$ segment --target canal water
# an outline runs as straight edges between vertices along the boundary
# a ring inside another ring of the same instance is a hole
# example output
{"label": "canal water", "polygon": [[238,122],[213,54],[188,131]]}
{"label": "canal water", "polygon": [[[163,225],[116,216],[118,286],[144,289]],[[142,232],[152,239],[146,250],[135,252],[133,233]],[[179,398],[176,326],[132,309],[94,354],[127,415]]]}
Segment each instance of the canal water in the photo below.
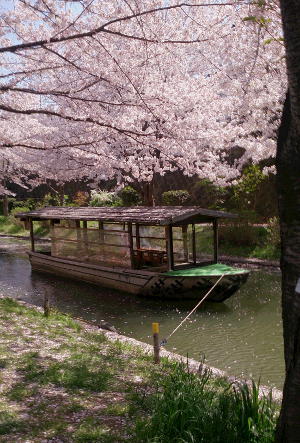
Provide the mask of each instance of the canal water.
{"label": "canal water", "polygon": [[[166,344],[166,349],[198,360],[204,358],[207,363],[237,376],[252,377],[264,384],[282,389],[284,369],[280,298],[280,274],[275,272],[252,271],[248,281],[236,294],[222,304],[205,303]],[[120,333],[151,344],[151,322],[159,322],[161,326],[161,337],[167,336],[180,322],[197,302],[188,303],[168,302],[142,298],[107,289],[33,272],[25,252],[29,248],[26,241],[5,239],[0,238],[0,296],[14,297],[41,306],[45,290],[49,293],[51,304],[61,311],[97,324],[102,320],[110,322]]]}

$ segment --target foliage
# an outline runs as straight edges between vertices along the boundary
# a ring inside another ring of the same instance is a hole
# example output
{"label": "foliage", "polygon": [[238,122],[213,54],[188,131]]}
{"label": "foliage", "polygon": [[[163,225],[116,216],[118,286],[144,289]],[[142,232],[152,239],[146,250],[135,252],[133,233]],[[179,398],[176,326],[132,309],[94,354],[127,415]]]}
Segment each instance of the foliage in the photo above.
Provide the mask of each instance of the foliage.
{"label": "foliage", "polygon": [[273,217],[268,220],[267,232],[268,236],[268,240],[270,244],[276,247],[279,247],[281,243],[280,232],[279,218],[277,217]]}
{"label": "foliage", "polygon": [[87,192],[79,191],[78,191],[73,199],[73,203],[77,206],[87,206],[89,201],[89,196]]}
{"label": "foliage", "polygon": [[122,206],[134,206],[139,204],[141,200],[141,198],[139,194],[134,188],[130,186],[126,186],[118,192],[118,196],[119,196],[122,202]]}
{"label": "foliage", "polygon": [[140,442],[175,443],[183,442],[188,443],[205,443],[209,442],[220,443],[272,443],[274,439],[274,433],[277,416],[271,395],[267,396],[259,396],[259,386],[252,382],[252,387],[245,383],[232,385],[225,381],[214,381],[210,370],[201,368],[198,374],[190,373],[182,363],[177,365],[162,378],[154,381],[154,393],[139,399],[143,408],[147,413],[147,417],[139,421],[136,427],[136,441]]}
{"label": "foliage", "polygon": [[44,195],[43,199],[39,202],[39,206],[41,207],[50,206],[60,206],[60,199],[58,195],[59,194],[54,194],[48,193]]}
{"label": "foliage", "polygon": [[89,204],[91,206],[99,207],[102,206],[120,206],[121,204],[120,198],[118,197],[117,193],[113,192],[110,192],[102,190],[96,191],[97,190],[92,190],[91,192],[91,196]]}
{"label": "foliage", "polygon": [[31,209],[27,206],[18,206],[14,207],[11,211],[11,215],[14,215],[21,212],[29,212],[30,210]]}
{"label": "foliage", "polygon": [[186,190],[169,190],[171,191],[167,191],[162,194],[162,201],[163,205],[172,206],[179,206],[187,204],[189,202],[190,196],[189,192]]}
{"label": "foliage", "polygon": [[277,212],[277,201],[276,192],[275,177],[272,173],[268,175],[264,174],[260,166],[256,165],[250,165],[243,172],[241,178],[237,184],[231,187],[231,197],[228,202],[231,209],[240,211],[251,211],[257,215],[257,220],[262,219],[267,219],[276,214]]}
{"label": "foliage", "polygon": [[223,207],[224,200],[227,192],[227,188],[215,185],[213,182],[208,179],[201,179],[194,184],[191,190],[192,202],[195,205],[203,207],[203,208],[220,209]]}
{"label": "foliage", "polygon": [[253,246],[257,245],[262,244],[265,239],[266,235],[264,228],[257,227],[247,223],[240,222],[238,223],[228,223],[220,226],[219,231],[219,242],[221,247],[224,244],[229,244],[237,246]]}

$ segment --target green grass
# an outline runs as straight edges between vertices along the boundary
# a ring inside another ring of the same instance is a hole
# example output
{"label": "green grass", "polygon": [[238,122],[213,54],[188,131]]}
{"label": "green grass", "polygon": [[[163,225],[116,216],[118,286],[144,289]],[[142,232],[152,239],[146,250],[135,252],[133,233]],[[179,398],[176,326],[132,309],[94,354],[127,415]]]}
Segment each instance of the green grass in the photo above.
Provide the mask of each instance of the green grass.
{"label": "green grass", "polygon": [[16,413],[5,410],[0,410],[0,436],[5,435],[11,432],[19,431],[23,425],[23,421],[19,419],[18,418]]}
{"label": "green grass", "polygon": [[134,437],[136,442],[175,443],[255,443],[272,443],[274,439],[274,434],[277,416],[276,410],[271,397],[259,397],[259,387],[253,382],[250,387],[246,384],[234,386],[227,383],[223,386],[215,383],[209,370],[203,370],[199,375],[189,373],[182,364],[178,364],[161,379],[154,381],[154,392],[147,395],[140,393],[136,398],[144,417],[137,422]]}
{"label": "green grass", "polygon": [[112,443],[117,441],[116,436],[112,434],[108,426],[104,426],[97,421],[96,419],[92,418],[87,419],[82,421],[82,422],[77,430],[73,435],[74,442],[81,443]]}
{"label": "green grass", "polygon": [[[24,223],[19,220],[12,215],[10,215],[7,217],[0,215],[0,232],[1,234],[21,236],[29,236],[29,231],[24,228]],[[38,237],[46,237],[49,233],[49,225],[45,222],[34,222],[34,234]]]}
{"label": "green grass", "polygon": [[43,312],[29,308],[13,300],[0,298],[1,352],[2,365],[1,382],[3,387],[0,397],[0,434],[7,441],[38,441],[56,439],[63,441],[108,443],[126,441],[130,442],[181,443],[203,442],[208,443],[268,443],[272,441],[277,413],[271,398],[259,398],[257,385],[242,385],[231,386],[225,378],[213,378],[208,370],[203,370],[196,374],[189,373],[184,364],[173,363],[163,357],[160,365],[153,365],[152,356],[146,355],[140,349],[121,341],[111,342],[98,330],[87,330],[73,319],[54,311],[45,319]]}

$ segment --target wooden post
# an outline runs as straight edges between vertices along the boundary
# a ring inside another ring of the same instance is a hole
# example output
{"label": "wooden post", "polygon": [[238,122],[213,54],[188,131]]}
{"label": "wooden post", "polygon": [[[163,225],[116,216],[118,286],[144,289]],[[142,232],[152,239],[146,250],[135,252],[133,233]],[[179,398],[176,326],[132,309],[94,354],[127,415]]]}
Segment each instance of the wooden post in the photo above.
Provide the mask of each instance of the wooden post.
{"label": "wooden post", "polygon": [[83,239],[84,249],[84,253],[88,255],[88,243],[87,226],[87,222],[85,219],[83,222]]}
{"label": "wooden post", "polygon": [[104,232],[103,234],[104,225],[102,221],[100,221],[98,222],[99,234],[99,238],[100,244],[103,244],[104,242]]}
{"label": "wooden post", "polygon": [[217,263],[218,261],[218,219],[214,219],[213,221],[214,237],[214,262]]}
{"label": "wooden post", "polygon": [[188,254],[188,248],[187,231],[187,226],[185,225],[186,226],[182,226],[182,233],[183,243],[184,261],[187,262],[188,262],[189,259]]}
{"label": "wooden post", "polygon": [[140,224],[136,223],[136,248],[139,249],[140,249],[140,236],[139,225]]}
{"label": "wooden post", "polygon": [[80,220],[76,220],[76,228],[77,238],[78,250],[81,255],[82,252],[82,240],[81,231]]}
{"label": "wooden post", "polygon": [[140,237],[140,227],[138,223],[136,223],[136,250],[137,268],[140,269],[143,265],[143,260],[142,251],[140,251],[141,246]]}
{"label": "wooden post", "polygon": [[192,224],[192,244],[193,258],[193,262],[195,266],[197,262],[196,249],[196,233],[195,224]]}
{"label": "wooden post", "polygon": [[34,237],[33,226],[33,222],[31,217],[29,220],[30,231],[31,247],[31,251],[34,252],[35,252]]}
{"label": "wooden post", "polygon": [[132,223],[128,222],[128,238],[130,254],[131,266],[132,269],[134,269],[134,262],[133,245],[133,238],[132,227]]}
{"label": "wooden post", "polygon": [[44,315],[45,317],[49,317],[50,312],[50,308],[49,297],[48,291],[46,288],[44,291]]}
{"label": "wooden post", "polygon": [[160,354],[159,335],[159,323],[152,323],[153,342],[154,354],[154,362],[155,364],[159,364],[160,362]]}
{"label": "wooden post", "polygon": [[168,264],[168,268],[169,270],[173,270],[174,268],[174,264],[173,245],[173,239],[172,226],[170,225],[169,224],[166,228],[166,240],[167,250]]}

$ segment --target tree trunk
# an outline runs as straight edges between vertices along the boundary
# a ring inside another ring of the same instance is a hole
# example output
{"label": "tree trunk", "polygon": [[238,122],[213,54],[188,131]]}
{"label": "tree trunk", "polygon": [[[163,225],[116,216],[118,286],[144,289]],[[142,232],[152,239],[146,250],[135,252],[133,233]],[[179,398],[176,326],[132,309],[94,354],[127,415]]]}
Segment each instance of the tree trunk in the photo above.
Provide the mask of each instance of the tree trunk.
{"label": "tree trunk", "polygon": [[142,190],[143,202],[145,206],[155,206],[154,195],[154,186],[153,179],[151,182],[147,182],[143,183],[142,188]]}
{"label": "tree trunk", "polygon": [[281,256],[282,284],[282,308],[285,364],[286,370],[286,376],[284,385],[282,406],[276,436],[276,441],[282,443],[291,443],[300,442],[300,289],[295,289],[300,276],[300,0],[280,0],[285,41],[289,92],[285,103],[281,125],[278,136],[277,165],[279,208],[282,247]]}
{"label": "tree trunk", "polygon": [[5,194],[3,197],[3,214],[4,216],[8,216],[9,214],[8,198]]}
{"label": "tree trunk", "polygon": [[278,142],[277,163],[279,209],[282,247],[281,258],[282,282],[282,308],[286,377],[284,386],[282,407],[277,432],[277,442],[287,443],[294,442],[300,442],[300,291],[296,293],[295,288],[300,275],[300,154],[300,135],[292,120],[290,109],[290,101],[288,96],[284,108]]}

